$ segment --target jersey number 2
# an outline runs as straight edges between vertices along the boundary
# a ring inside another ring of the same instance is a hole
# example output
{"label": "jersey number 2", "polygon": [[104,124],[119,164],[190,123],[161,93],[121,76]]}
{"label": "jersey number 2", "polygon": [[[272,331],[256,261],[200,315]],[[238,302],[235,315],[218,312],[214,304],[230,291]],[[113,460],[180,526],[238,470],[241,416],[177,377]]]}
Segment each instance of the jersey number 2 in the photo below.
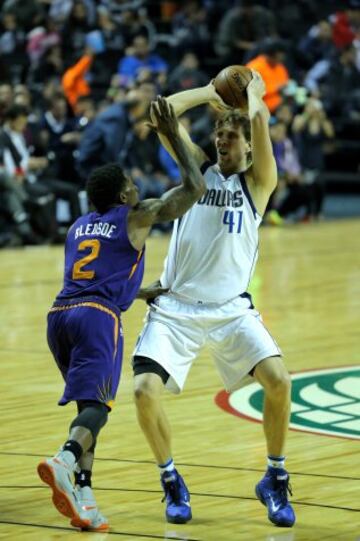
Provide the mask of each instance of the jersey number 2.
{"label": "jersey number 2", "polygon": [[88,248],[91,249],[90,253],[76,262],[73,267],[72,278],[74,280],[92,280],[95,276],[95,271],[91,270],[82,270],[83,267],[91,262],[97,258],[99,254],[100,248],[100,241],[97,239],[89,239],[81,242],[78,246],[78,251],[82,251]]}
{"label": "jersey number 2", "polygon": [[[241,233],[242,226],[243,212],[241,211],[231,211],[227,210],[224,212],[223,223],[223,224],[228,225],[229,229],[228,231],[229,233],[233,233],[234,231],[234,227],[236,227],[236,231],[237,233]],[[235,218],[234,216],[235,213]]]}

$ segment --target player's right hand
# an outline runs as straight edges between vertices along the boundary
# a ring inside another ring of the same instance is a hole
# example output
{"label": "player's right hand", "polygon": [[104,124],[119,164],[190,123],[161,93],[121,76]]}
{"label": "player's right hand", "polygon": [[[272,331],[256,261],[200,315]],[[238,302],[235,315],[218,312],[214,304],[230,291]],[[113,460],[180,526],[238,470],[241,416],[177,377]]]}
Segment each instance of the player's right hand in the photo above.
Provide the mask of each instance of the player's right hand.
{"label": "player's right hand", "polygon": [[212,108],[221,113],[231,110],[231,107],[225,103],[217,92],[213,83],[212,79],[209,84],[204,87],[206,89],[208,101],[209,104]]}

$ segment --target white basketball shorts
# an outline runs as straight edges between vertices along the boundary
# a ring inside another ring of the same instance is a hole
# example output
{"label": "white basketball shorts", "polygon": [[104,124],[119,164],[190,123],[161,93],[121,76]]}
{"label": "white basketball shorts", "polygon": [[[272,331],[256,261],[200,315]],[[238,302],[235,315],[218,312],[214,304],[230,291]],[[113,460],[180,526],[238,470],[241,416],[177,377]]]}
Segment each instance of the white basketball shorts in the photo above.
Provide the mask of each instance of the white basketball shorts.
{"label": "white basketball shorts", "polygon": [[150,358],[162,366],[170,376],[165,387],[172,392],[178,393],[182,390],[192,364],[204,345],[208,345],[226,389],[230,392],[236,389],[242,379],[262,360],[268,357],[281,355],[281,350],[264,325],[259,313],[251,307],[251,299],[239,297],[221,305],[190,304],[178,299],[172,293],[158,296],[148,310],[144,327],[138,339],[133,355]]}

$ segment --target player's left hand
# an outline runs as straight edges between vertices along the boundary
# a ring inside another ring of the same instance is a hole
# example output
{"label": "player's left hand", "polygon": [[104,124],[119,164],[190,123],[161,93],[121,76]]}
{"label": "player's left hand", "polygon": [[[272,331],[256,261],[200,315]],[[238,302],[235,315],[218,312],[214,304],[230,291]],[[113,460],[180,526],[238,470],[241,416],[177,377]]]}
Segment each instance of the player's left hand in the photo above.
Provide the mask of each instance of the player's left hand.
{"label": "player's left hand", "polygon": [[168,292],[169,290],[170,289],[161,287],[160,281],[155,282],[149,286],[144,288],[140,288],[140,289],[137,295],[137,298],[145,301],[148,303],[152,301],[157,297],[164,293]]}
{"label": "player's left hand", "polygon": [[175,114],[173,106],[167,102],[165,98],[161,96],[158,96],[157,99],[151,102],[150,111],[150,117],[152,122],[145,124],[150,128],[157,132],[162,134],[169,138],[179,136],[179,131],[178,120]]}
{"label": "player's left hand", "polygon": [[262,99],[266,92],[266,89],[265,84],[260,74],[260,73],[255,70],[251,69],[252,74],[252,78],[248,85],[246,89],[248,96],[251,94],[254,95],[260,99]]}

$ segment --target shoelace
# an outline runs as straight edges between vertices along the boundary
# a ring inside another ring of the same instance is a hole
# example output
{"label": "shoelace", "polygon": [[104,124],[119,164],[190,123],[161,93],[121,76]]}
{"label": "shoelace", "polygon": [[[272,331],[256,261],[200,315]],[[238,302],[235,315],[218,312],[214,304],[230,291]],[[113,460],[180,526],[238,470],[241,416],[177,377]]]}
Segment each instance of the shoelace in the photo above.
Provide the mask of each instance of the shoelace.
{"label": "shoelace", "polygon": [[161,501],[164,502],[167,496],[171,496],[170,497],[176,504],[180,503],[181,499],[180,494],[178,483],[176,481],[172,481],[168,483],[164,483],[164,488],[165,494]]}
{"label": "shoelace", "polygon": [[278,481],[277,484],[276,490],[279,490],[281,502],[282,504],[286,504],[288,500],[287,495],[288,492],[291,496],[293,495],[292,490],[292,488],[288,478],[287,480],[283,481]]}

